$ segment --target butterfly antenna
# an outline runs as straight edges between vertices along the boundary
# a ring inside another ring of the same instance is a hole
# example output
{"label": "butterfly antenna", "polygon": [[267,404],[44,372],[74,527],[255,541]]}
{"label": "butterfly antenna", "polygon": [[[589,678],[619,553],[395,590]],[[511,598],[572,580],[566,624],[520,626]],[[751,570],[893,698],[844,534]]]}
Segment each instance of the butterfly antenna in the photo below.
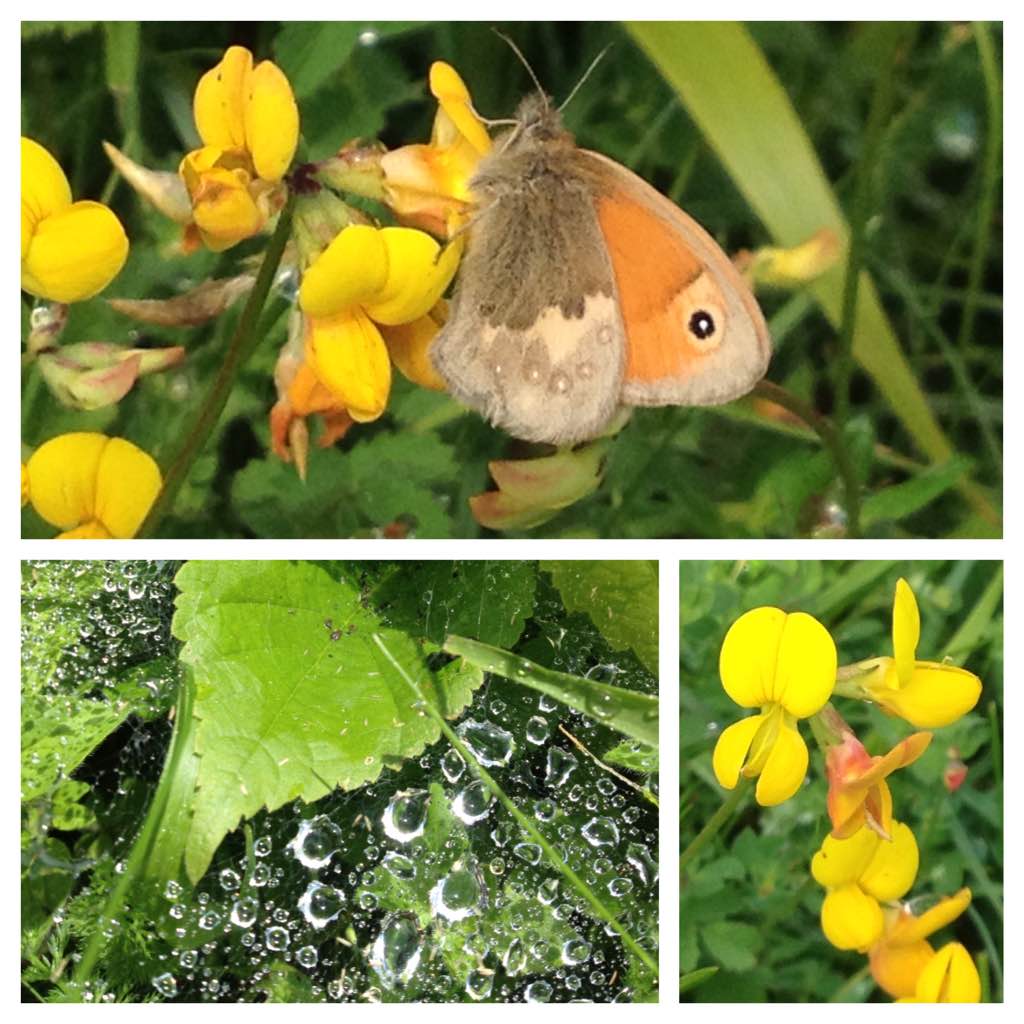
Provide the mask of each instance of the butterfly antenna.
{"label": "butterfly antenna", "polygon": [[613,44],[608,44],[595,58],[566,98],[558,108],[560,114],[568,105],[591,75],[598,65],[608,53]]}
{"label": "butterfly antenna", "polygon": [[548,98],[540,82],[531,66],[519,48],[511,38],[496,28],[492,28],[492,31],[508,45],[526,69],[530,77],[535,85],[545,104],[545,106],[549,106]]}

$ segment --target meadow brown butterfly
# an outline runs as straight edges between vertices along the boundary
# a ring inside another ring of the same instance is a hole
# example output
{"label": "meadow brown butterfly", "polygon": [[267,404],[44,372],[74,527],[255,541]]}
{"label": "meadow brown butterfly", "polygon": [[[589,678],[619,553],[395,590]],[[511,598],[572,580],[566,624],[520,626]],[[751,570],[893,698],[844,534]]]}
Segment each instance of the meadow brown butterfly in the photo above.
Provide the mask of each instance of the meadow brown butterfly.
{"label": "meadow brown butterfly", "polygon": [[745,395],[765,373],[771,354],[770,336],[755,298],[725,253],[701,226],[631,171],[605,156],[578,148],[546,96],[541,91],[522,100],[512,128],[497,138],[492,152],[481,161],[469,186],[475,202],[448,321],[433,342],[429,355],[453,396],[516,438],[564,446],[599,436],[621,406],[712,405]]}

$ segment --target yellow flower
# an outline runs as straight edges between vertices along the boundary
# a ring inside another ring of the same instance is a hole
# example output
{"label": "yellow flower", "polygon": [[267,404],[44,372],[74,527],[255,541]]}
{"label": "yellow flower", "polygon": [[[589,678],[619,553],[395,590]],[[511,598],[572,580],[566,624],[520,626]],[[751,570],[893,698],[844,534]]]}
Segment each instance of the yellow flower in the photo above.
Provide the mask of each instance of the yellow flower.
{"label": "yellow flower", "polygon": [[980,698],[981,680],[973,673],[952,665],[916,660],[916,651],[920,636],[920,619],[916,599],[910,587],[902,577],[897,583],[894,600],[892,632],[894,657],[875,659],[871,664],[871,672],[859,682],[864,695],[891,714],[898,715],[917,727],[934,728],[952,724],[973,708]]}
{"label": "yellow flower", "polygon": [[919,975],[914,998],[902,998],[900,1002],[955,1003],[978,1003],[981,997],[981,984],[977,968],[968,951],[960,943],[950,942],[931,957]]}
{"label": "yellow flower", "polygon": [[21,140],[21,287],[32,295],[55,302],[66,303],[89,299],[104,289],[120,271],[127,258],[129,243],[120,221],[107,206],[91,201],[72,202],[70,187],[60,166],[48,151],[36,142],[23,136]]}
{"label": "yellow flower", "polygon": [[469,183],[481,158],[489,152],[492,144],[484,125],[473,109],[469,92],[459,75],[451,66],[443,62],[435,62],[430,68],[429,85],[438,107],[429,144],[406,145],[384,155],[381,160],[388,205],[405,219],[440,235],[450,234],[462,223],[464,210],[471,199]]}
{"label": "yellow flower", "polygon": [[128,441],[95,433],[71,433],[58,436],[42,444],[30,458],[27,465],[27,492],[33,507],[43,519],[62,530],[58,538],[128,538],[134,536],[159,492],[162,481],[158,466],[150,456]]}
{"label": "yellow flower", "polygon": [[[376,228],[355,223],[343,229],[304,274],[298,299],[305,316],[305,360],[318,380],[359,423],[379,418],[386,406],[391,384],[390,359],[385,338],[389,328],[411,325],[398,339],[399,358],[410,377],[429,364],[422,349],[428,344],[439,327],[436,308],[457,267],[463,244],[459,239],[442,250],[436,241],[421,231],[403,227]],[[432,369],[421,377],[426,386],[435,386]]]}
{"label": "yellow flower", "polygon": [[829,784],[827,804],[833,827],[832,835],[837,839],[848,838],[864,825],[888,839],[892,812],[892,799],[885,779],[895,771],[916,761],[930,744],[931,732],[916,733],[901,741],[884,756],[870,756],[851,731],[844,730],[842,742],[829,748],[826,757],[826,773]]}
{"label": "yellow flower", "polygon": [[908,825],[892,821],[891,841],[883,839],[871,829],[862,828],[846,840],[827,836],[812,860],[811,872],[817,882],[828,889],[821,911],[822,928],[828,941],[838,949],[867,951],[883,934],[884,918],[880,902],[899,899],[910,889],[917,875],[919,856],[916,841]]}
{"label": "yellow flower", "polygon": [[827,703],[836,679],[837,657],[835,644],[827,630],[814,618],[802,612],[788,614],[774,607],[761,607],[745,613],[729,628],[720,653],[720,673],[724,689],[739,706],[761,708],[760,714],[734,723],[721,734],[714,750],[713,765],[718,782],[729,790],[736,786],[739,776],[758,777],[756,799],[767,807],[783,802],[796,792],[806,775],[809,754],[795,722],[814,714]]}
{"label": "yellow flower", "polygon": [[191,199],[194,223],[207,247],[219,252],[259,232],[284,203],[285,192],[282,180],[294,157],[299,135],[299,115],[292,90],[284,73],[269,60],[254,66],[251,52],[245,47],[231,46],[218,65],[202,76],[194,94],[194,118],[203,147],[186,155],[178,169]]}
{"label": "yellow flower", "polygon": [[913,914],[907,906],[886,910],[884,934],[870,949],[869,956],[871,972],[877,984],[896,1000],[915,996],[920,975],[936,953],[927,940],[928,936],[949,924],[963,913],[971,901],[971,890],[965,887],[953,896],[945,898],[920,915]]}

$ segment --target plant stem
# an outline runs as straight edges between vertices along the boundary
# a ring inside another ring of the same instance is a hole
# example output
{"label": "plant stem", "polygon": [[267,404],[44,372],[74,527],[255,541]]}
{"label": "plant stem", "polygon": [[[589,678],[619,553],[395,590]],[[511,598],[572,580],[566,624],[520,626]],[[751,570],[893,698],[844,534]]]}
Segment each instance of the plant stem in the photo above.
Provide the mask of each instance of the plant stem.
{"label": "plant stem", "polygon": [[651,971],[654,978],[658,978],[658,966],[656,961],[634,938],[577,874],[565,863],[562,856],[504,792],[494,778],[483,768],[457,735],[437,708],[427,699],[418,682],[411,678],[404,668],[392,654],[380,634],[374,633],[374,642],[398,674],[402,677],[426,712],[434,719],[447,739],[460,755],[472,773],[489,788],[522,829],[542,850],[550,863],[590,905],[598,917],[618,933],[624,944]]}
{"label": "plant stem", "polygon": [[847,533],[849,537],[859,537],[859,512],[860,508],[859,481],[842,434],[835,425],[817,411],[811,404],[784,388],[772,382],[762,380],[755,386],[753,393],[774,402],[802,420],[817,433],[830,452],[843,485],[847,515]]}
{"label": "plant stem", "polygon": [[751,779],[741,778],[729,797],[722,804],[697,835],[680,855],[679,862],[680,875],[688,863],[696,857],[704,847],[717,834],[743,802],[748,794],[751,786]]}
{"label": "plant stem", "polygon": [[[834,419],[836,434],[842,438],[850,415],[850,387],[854,364],[853,349],[866,227],[869,218],[872,198],[872,171],[892,105],[893,71],[898,47],[905,31],[897,27],[888,38],[888,50],[880,57],[880,68],[862,141],[862,147],[855,174],[854,197],[850,220],[850,239],[845,271],[838,355],[836,362]],[[847,513],[850,536],[859,536],[860,488],[853,487],[847,489]]]}
{"label": "plant stem", "polygon": [[150,537],[155,534],[163,518],[168,512],[194,461],[203,449],[225,406],[238,373],[255,345],[257,324],[278,269],[290,232],[293,199],[289,198],[279,217],[277,226],[266,250],[256,281],[237,324],[219,371],[210,389],[165,476],[161,490],[138,533],[138,537]]}
{"label": "plant stem", "polygon": [[[107,942],[106,928],[119,917],[129,889],[139,878],[158,834],[176,771],[184,750],[191,746],[191,733],[183,725],[191,720],[194,692],[191,674],[187,670],[179,688],[175,713],[175,731],[160,779],[141,830],[135,840],[124,870],[110,894],[75,973],[75,982],[80,990],[89,980],[97,961]],[[188,742],[182,741],[183,736],[188,738]]]}

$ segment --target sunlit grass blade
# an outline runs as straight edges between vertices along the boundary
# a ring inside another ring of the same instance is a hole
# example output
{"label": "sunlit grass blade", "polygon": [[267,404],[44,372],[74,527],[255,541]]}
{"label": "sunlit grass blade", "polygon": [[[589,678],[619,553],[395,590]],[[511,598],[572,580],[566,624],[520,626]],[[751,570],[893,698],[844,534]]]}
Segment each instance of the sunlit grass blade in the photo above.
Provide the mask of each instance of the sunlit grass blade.
{"label": "sunlit grass blade", "polygon": [[444,651],[461,657],[485,671],[501,675],[518,684],[529,687],[554,698],[603,724],[657,749],[658,745],[658,700],[654,696],[547,669],[507,651],[463,637],[449,636],[444,644]]}

